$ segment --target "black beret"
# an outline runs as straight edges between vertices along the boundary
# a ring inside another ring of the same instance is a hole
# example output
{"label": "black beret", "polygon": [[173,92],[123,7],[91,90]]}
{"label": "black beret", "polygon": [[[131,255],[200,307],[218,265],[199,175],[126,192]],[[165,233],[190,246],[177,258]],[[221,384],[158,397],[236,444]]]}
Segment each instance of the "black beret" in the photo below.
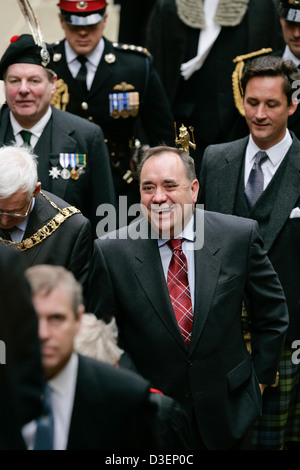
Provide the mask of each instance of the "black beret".
{"label": "black beret", "polygon": [[0,79],[3,80],[4,73],[10,65],[18,63],[26,63],[40,65],[48,69],[53,69],[53,51],[51,46],[45,43],[43,47],[38,46],[34,41],[32,36],[29,34],[24,34],[19,36],[15,36],[11,38],[11,43],[4,53],[0,61]]}

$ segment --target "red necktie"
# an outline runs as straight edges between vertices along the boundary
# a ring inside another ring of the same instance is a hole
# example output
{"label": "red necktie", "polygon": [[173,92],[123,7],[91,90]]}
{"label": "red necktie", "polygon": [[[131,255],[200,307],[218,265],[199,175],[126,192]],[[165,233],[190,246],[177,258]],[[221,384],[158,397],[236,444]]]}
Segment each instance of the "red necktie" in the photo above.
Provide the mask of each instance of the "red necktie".
{"label": "red necktie", "polygon": [[172,248],[173,252],[168,271],[167,282],[169,292],[172,304],[177,321],[187,347],[190,345],[192,330],[193,316],[191,296],[188,279],[187,266],[187,261],[182,249],[182,239],[170,239],[168,243],[171,248]]}

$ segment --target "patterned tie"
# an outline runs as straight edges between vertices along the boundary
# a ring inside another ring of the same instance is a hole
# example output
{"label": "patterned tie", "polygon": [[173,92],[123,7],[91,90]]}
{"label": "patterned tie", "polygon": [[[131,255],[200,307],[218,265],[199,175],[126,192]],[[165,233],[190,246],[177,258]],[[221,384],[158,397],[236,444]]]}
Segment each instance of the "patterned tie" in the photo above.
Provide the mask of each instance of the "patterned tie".
{"label": "patterned tie", "polygon": [[87,69],[86,65],[87,59],[85,56],[79,55],[78,57],[77,55],[77,60],[81,63],[81,67],[76,77],[76,79],[80,84],[83,92],[86,93],[87,91],[86,79],[87,77]]}
{"label": "patterned tie", "polygon": [[250,209],[252,208],[262,193],[264,188],[264,176],[261,167],[262,164],[268,157],[265,151],[259,151],[255,156],[254,164],[251,170],[247,184],[245,189],[245,193],[247,200],[249,208]]}
{"label": "patterned tie", "polygon": [[177,321],[187,347],[189,348],[192,334],[193,316],[191,296],[188,279],[187,266],[187,261],[182,249],[182,239],[170,239],[168,243],[172,249],[173,253],[168,270],[167,283],[168,288],[172,304]]}
{"label": "patterned tie", "polygon": [[22,130],[20,133],[23,139],[24,143],[25,144],[29,146],[30,146],[30,142],[32,134],[30,131]]}
{"label": "patterned tie", "polygon": [[41,416],[37,420],[37,427],[34,446],[34,450],[53,450],[54,426],[54,420],[52,408],[51,403],[51,391],[50,386],[46,385],[44,393],[43,412]]}

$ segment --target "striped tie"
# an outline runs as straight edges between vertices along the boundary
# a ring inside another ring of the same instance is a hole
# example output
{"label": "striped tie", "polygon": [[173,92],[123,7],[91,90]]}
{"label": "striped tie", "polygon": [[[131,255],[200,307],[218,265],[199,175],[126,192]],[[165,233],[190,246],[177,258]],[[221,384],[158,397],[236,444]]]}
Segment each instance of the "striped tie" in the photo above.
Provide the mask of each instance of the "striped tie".
{"label": "striped tie", "polygon": [[171,248],[172,248],[173,252],[168,271],[167,284],[173,309],[181,332],[187,346],[189,349],[192,334],[193,316],[191,296],[188,279],[187,265],[187,261],[182,249],[182,239],[170,239],[168,243]]}

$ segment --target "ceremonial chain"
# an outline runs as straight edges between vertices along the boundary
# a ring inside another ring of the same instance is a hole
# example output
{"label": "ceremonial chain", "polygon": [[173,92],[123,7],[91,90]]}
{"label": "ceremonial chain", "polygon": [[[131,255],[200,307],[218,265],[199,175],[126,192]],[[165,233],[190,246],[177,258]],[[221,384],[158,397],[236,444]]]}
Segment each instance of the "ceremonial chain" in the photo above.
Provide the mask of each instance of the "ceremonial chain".
{"label": "ceremonial chain", "polygon": [[20,251],[24,251],[31,248],[40,243],[55,232],[63,222],[73,215],[82,212],[73,206],[66,207],[61,209],[52,201],[41,191],[40,193],[53,207],[59,211],[49,222],[49,223],[41,228],[34,234],[30,237],[20,242],[15,242],[8,240],[6,240],[0,237],[0,241],[6,245],[10,246],[15,247]]}

